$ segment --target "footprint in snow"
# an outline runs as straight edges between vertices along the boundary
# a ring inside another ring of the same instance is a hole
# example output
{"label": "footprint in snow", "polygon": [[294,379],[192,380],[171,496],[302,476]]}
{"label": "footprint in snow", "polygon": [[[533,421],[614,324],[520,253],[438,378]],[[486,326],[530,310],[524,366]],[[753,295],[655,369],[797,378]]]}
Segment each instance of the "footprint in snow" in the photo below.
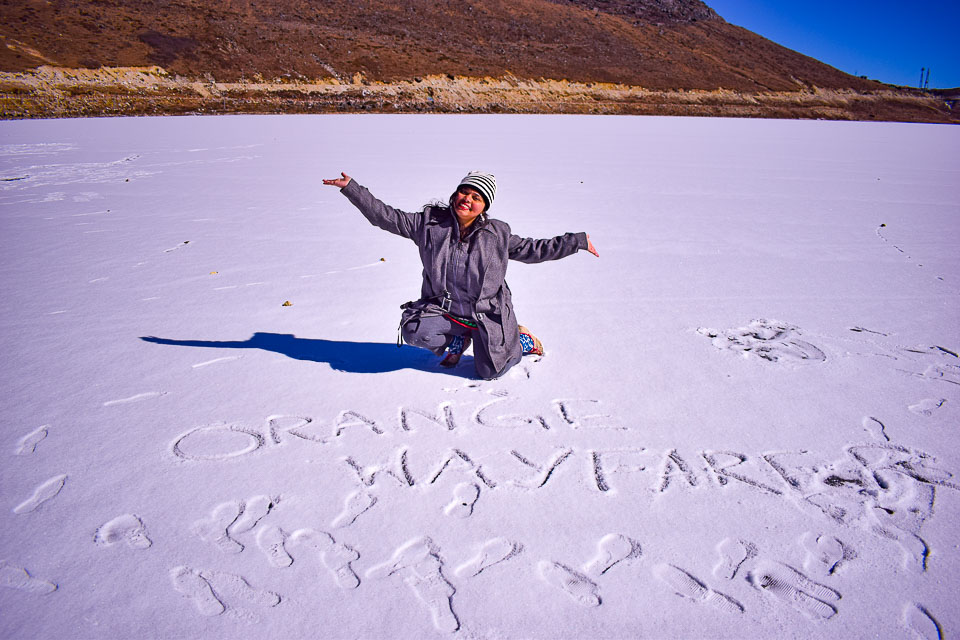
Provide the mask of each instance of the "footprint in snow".
{"label": "footprint in snow", "polygon": [[521,550],[521,544],[499,537],[487,541],[483,544],[477,554],[466,562],[456,568],[454,573],[459,577],[475,577],[488,568],[511,558],[518,554]]}
{"label": "footprint in snow", "polygon": [[[227,602],[248,604],[263,608],[276,606],[281,600],[281,596],[275,592],[256,589],[242,576],[221,572],[204,570],[200,571],[184,565],[171,569],[170,578],[175,590],[190,599],[195,609],[202,615],[209,617],[219,616],[228,610]],[[257,622],[257,617],[239,607],[231,608],[231,614],[248,622]]]}
{"label": "footprint in snow", "polygon": [[640,557],[641,551],[640,544],[622,534],[609,534],[602,537],[597,545],[597,555],[584,566],[584,570],[587,575],[593,577],[602,576],[614,566],[623,561]]}
{"label": "footprint in snow", "polygon": [[749,574],[748,580],[755,588],[770,595],[781,602],[788,605],[804,614],[808,618],[814,620],[825,620],[834,616],[838,611],[832,603],[840,600],[840,594],[832,589],[817,583],[798,571],[784,564],[767,562]]}
{"label": "footprint in snow", "polygon": [[652,568],[652,573],[662,582],[679,596],[699,602],[705,603],[719,610],[731,613],[743,613],[744,609],[742,605],[732,598],[711,589],[687,571],[673,565],[661,563]]}
{"label": "footprint in snow", "polygon": [[803,563],[803,567],[806,572],[818,578],[825,578],[834,574],[847,554],[845,547],[837,538],[827,535],[818,536],[811,532],[805,532],[801,537],[800,541],[801,545],[806,552],[806,556]]}
{"label": "footprint in snow", "polygon": [[598,586],[584,575],[560,563],[543,560],[538,563],[537,570],[541,579],[548,584],[562,591],[579,604],[586,607],[595,607],[601,605],[601,599],[598,593]]}
{"label": "footprint in snow", "polygon": [[429,611],[435,628],[439,631],[451,633],[457,631],[461,626],[452,606],[452,598],[456,590],[443,576],[443,563],[440,558],[438,550],[430,538],[420,537],[409,541],[396,549],[392,557],[387,561],[368,569],[366,574],[368,578],[384,578],[400,573],[408,586]]}
{"label": "footprint in snow", "polygon": [[374,495],[362,489],[348,495],[344,501],[344,507],[342,511],[332,522],[330,526],[334,528],[344,528],[353,524],[359,516],[366,512],[376,504],[377,499]]}
{"label": "footprint in snow", "polygon": [[40,442],[48,436],[48,426],[44,425],[24,436],[18,441],[18,445],[16,451],[16,455],[28,455],[36,452],[36,448]]}
{"label": "footprint in snow", "polygon": [[64,474],[52,477],[37,487],[31,497],[26,500],[13,509],[14,514],[22,514],[34,511],[46,502],[57,496],[62,489],[68,476]]}
{"label": "footprint in snow", "polygon": [[208,580],[203,577],[200,572],[185,566],[178,566],[170,570],[170,578],[174,589],[190,599],[197,611],[202,615],[210,617],[222,614],[226,609],[224,605],[214,592]]}
{"label": "footprint in snow", "polygon": [[34,577],[24,568],[14,566],[5,561],[0,560],[0,586],[35,594],[47,594],[57,590],[58,586],[56,584]]}
{"label": "footprint in snow", "polygon": [[720,558],[719,562],[714,568],[713,573],[714,577],[730,580],[734,579],[739,569],[745,561],[757,555],[757,548],[752,543],[731,538],[726,538],[718,544],[716,548]]}
{"label": "footprint in snow", "polygon": [[130,548],[141,550],[151,547],[152,542],[147,535],[145,527],[141,519],[134,514],[124,514],[109,521],[99,528],[94,537],[95,542],[100,546],[112,546],[123,541]]}
{"label": "footprint in snow", "polygon": [[338,586],[343,589],[353,589],[358,587],[360,583],[359,579],[350,564],[361,556],[354,549],[346,545],[339,543],[327,532],[310,529],[300,529],[290,534],[288,546],[292,549],[307,548],[314,552],[324,567],[328,569]]}
{"label": "footprint in snow", "polygon": [[211,543],[224,553],[239,553],[244,549],[244,545],[232,538],[230,534],[229,529],[240,516],[244,505],[239,501],[232,501],[218,505],[208,518],[196,521],[192,527],[192,532],[204,541]]}
{"label": "footprint in snow", "polygon": [[261,530],[257,536],[257,543],[260,549],[263,551],[271,565],[278,568],[284,568],[289,566],[293,563],[293,559],[287,551],[285,545],[287,537],[286,533],[281,529],[275,526],[270,526]]}

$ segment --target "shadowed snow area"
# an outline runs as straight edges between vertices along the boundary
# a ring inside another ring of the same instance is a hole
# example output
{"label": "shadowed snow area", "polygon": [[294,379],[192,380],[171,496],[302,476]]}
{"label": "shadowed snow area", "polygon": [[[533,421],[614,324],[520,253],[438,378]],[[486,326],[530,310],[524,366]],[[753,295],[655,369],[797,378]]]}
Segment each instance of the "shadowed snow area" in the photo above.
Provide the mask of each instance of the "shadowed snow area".
{"label": "shadowed snow area", "polygon": [[[954,637],[960,630],[957,529],[960,524],[960,128],[934,125],[568,116],[245,116],[0,122],[1,412],[0,637],[409,638],[727,638]],[[345,171],[387,203],[409,212],[449,195],[474,168],[496,174],[499,189],[490,212],[523,237],[549,238],[569,231],[589,233],[599,252],[542,264],[511,263],[507,274],[518,319],[544,342],[544,356],[529,356],[498,381],[475,380],[472,351],[449,370],[430,352],[395,344],[401,304],[419,296],[421,269],[415,245],[370,226],[337,190],[320,183]]]}

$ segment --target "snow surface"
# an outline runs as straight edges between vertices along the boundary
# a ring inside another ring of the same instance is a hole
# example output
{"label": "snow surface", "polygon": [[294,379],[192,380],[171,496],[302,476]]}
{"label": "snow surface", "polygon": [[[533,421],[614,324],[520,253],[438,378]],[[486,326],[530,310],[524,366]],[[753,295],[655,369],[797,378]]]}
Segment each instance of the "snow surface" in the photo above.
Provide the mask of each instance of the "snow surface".
{"label": "snow surface", "polygon": [[[410,116],[363,115],[59,120],[0,122],[0,282],[2,301],[0,587],[0,636],[7,638],[866,638],[958,637],[960,633],[958,528],[960,452],[960,128],[932,125],[616,117]],[[344,170],[387,202],[408,211],[442,198],[473,168],[496,173],[500,186],[492,212],[526,237],[587,230],[600,252],[539,265],[512,264],[508,275],[519,318],[545,342],[546,356],[526,358],[500,381],[474,381],[471,356],[447,372],[429,352],[394,345],[400,304],[419,294],[420,268],[413,245],[370,226],[337,190],[319,182]]]}

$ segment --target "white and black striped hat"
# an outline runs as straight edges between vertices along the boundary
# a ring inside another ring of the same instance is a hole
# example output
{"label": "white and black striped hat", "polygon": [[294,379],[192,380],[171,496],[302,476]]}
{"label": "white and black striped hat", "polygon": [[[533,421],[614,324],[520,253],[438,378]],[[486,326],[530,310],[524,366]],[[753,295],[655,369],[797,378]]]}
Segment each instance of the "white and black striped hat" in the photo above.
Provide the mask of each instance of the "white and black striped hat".
{"label": "white and black striped hat", "polygon": [[458,188],[465,185],[476,189],[484,199],[486,204],[486,209],[490,209],[496,193],[496,182],[495,177],[491,174],[478,171],[471,171],[462,179]]}

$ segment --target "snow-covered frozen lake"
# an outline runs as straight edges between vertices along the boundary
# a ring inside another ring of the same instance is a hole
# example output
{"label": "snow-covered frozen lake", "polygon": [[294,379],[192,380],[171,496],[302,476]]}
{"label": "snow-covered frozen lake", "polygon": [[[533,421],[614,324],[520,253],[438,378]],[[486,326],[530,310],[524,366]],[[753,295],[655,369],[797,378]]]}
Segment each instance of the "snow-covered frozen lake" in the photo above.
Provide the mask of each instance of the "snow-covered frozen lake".
{"label": "snow-covered frozen lake", "polygon": [[[960,578],[960,128],[936,125],[620,117],[364,116],[201,117],[0,122],[0,412],[0,636],[7,638],[719,638],[958,637]],[[587,231],[600,251],[540,265],[511,264],[508,276],[519,319],[544,341],[546,355],[526,358],[500,381],[474,380],[471,357],[446,371],[429,352],[395,345],[400,304],[419,295],[420,266],[414,245],[371,227],[338,191],[319,182],[345,171],[387,203],[408,211],[449,195],[467,170],[494,172],[500,186],[491,212],[523,237]]]}

